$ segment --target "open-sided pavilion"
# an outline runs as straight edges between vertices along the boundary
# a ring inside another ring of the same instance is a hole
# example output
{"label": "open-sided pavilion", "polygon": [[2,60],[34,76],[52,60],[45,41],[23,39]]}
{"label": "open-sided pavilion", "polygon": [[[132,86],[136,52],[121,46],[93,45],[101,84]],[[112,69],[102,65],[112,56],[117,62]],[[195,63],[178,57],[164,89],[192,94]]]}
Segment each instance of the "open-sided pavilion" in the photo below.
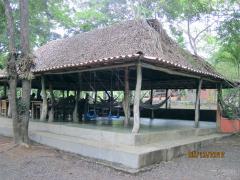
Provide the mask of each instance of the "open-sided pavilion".
{"label": "open-sided pavilion", "polygon": [[[84,33],[68,38],[49,42],[36,50],[34,53],[35,57],[35,65],[32,71],[36,77],[32,81],[32,87],[38,89],[67,90],[76,92],[74,112],[78,111],[77,105],[79,100],[79,93],[82,91],[124,91],[123,109],[126,123],[130,120],[131,113],[133,117],[133,126],[132,131],[134,139],[134,143],[129,145],[143,144],[147,141],[145,136],[137,135],[140,129],[141,105],[141,90],[150,90],[152,95],[153,89],[167,89],[196,89],[196,99],[194,115],[191,119],[196,122],[192,124],[195,128],[199,127],[200,111],[200,93],[201,89],[219,89],[223,87],[228,87],[230,82],[226,81],[224,77],[215,71],[213,67],[200,57],[193,55],[189,52],[181,47],[169,37],[157,20],[152,19],[150,20],[135,20],[123,22],[112,26]],[[128,162],[122,162],[122,160],[111,160],[114,162],[120,163],[133,168],[139,168],[167,158],[158,158],[154,160],[155,155],[142,151],[146,156],[142,156],[138,150],[129,149],[130,154],[136,152],[138,153],[135,165]],[[134,91],[134,100],[132,114],[130,106],[130,91]],[[152,117],[153,110],[155,110],[150,99],[149,106],[150,110],[146,113],[148,117]],[[147,137],[148,143],[153,142],[151,139],[157,140],[151,136],[163,136],[155,134]],[[2,75],[0,78],[3,83],[6,76]],[[167,112],[173,113],[170,108],[163,110]],[[43,98],[43,102],[47,103],[46,94]],[[78,122],[79,118],[73,117],[74,122]],[[101,159],[112,161],[107,158],[95,157]],[[150,148],[150,151],[158,152],[158,150]],[[196,143],[191,148],[196,150]],[[191,133],[197,135],[191,128]],[[119,136],[115,141],[121,141]],[[144,157],[144,163],[139,161]],[[152,156],[149,161],[147,155]],[[170,94],[166,93],[166,99]],[[37,135],[34,139],[37,140]],[[121,142],[118,144],[125,144]]]}
{"label": "open-sided pavilion", "polygon": [[[33,87],[41,88],[41,77],[46,78],[46,89],[50,86],[54,89],[59,89],[81,91],[97,91],[106,90],[110,91],[119,90],[125,91],[125,96],[128,96],[130,90],[135,90],[134,107],[134,127],[133,132],[138,132],[139,128],[140,116],[139,108],[140,104],[140,90],[167,89],[197,89],[195,115],[195,126],[198,127],[199,113],[200,89],[217,89],[223,86],[228,86],[226,80],[218,73],[202,58],[194,55],[178,46],[167,34],[157,20],[135,20],[125,22],[105,28],[79,34],[70,38],[60,40],[52,41],[41,47],[35,52],[36,60],[36,64],[33,70],[36,77],[33,81]],[[128,99],[129,97],[123,98]]]}

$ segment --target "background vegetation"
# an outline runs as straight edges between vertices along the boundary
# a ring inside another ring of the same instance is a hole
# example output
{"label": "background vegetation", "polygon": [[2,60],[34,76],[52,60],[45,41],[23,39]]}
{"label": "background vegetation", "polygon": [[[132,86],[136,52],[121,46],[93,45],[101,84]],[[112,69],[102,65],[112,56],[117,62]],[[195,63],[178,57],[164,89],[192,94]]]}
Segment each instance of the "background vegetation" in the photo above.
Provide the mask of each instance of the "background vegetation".
{"label": "background vegetation", "polygon": [[[229,79],[239,80],[240,72],[240,3],[236,0],[144,0],[68,0],[29,0],[30,16],[30,34],[31,48],[35,49],[49,41],[88,31],[95,28],[100,28],[120,21],[141,18],[157,18],[162,22],[170,35],[183,47],[188,49],[194,53],[203,56],[221,72],[225,74]],[[0,68],[4,68],[7,50],[6,20],[3,2],[4,1],[0,0]],[[17,0],[11,0],[11,5],[13,9],[15,21],[19,22],[19,6]],[[16,23],[16,32],[19,33],[19,23]]]}

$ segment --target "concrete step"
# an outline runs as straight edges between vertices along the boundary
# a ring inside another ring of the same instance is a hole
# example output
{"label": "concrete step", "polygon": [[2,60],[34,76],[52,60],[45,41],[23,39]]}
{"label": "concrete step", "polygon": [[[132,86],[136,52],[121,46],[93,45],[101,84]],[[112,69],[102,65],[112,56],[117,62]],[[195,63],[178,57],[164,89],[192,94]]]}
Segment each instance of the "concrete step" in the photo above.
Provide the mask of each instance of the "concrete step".
{"label": "concrete step", "polygon": [[35,131],[47,131],[51,133],[64,135],[68,136],[77,137],[83,139],[103,142],[107,142],[113,144],[133,145],[133,146],[153,143],[155,142],[159,142],[167,140],[172,140],[181,139],[194,136],[199,136],[211,134],[216,132],[216,128],[194,128],[190,127],[177,129],[161,129],[158,131],[151,131],[141,132],[137,134],[132,134],[130,129],[121,129],[121,130],[110,127],[103,129],[99,127],[94,126],[90,127],[84,125],[74,124],[72,123],[68,125],[66,124],[63,125],[59,124],[44,123],[34,122],[30,122],[30,130],[34,132]]}
{"label": "concrete step", "polygon": [[135,135],[135,144],[133,145],[141,145],[154,143],[158,143],[168,141],[176,140],[181,139],[185,139],[190,137],[194,137],[208,135],[216,133],[216,128],[192,128],[188,127],[190,128],[186,128],[175,130],[165,130],[157,132],[141,133]]}
{"label": "concrete step", "polygon": [[191,137],[179,140],[161,141],[161,143],[154,143],[138,146],[132,146],[120,144],[118,145],[105,142],[82,139],[77,137],[61,135],[42,131],[38,131],[30,134],[31,139],[37,142],[60,149],[66,151],[79,154],[84,156],[98,159],[105,162],[106,164],[114,167],[120,169],[131,172],[137,172],[142,168],[163,161],[167,161],[191,151],[197,150],[201,147],[213,142],[218,139],[219,139],[224,137],[228,135],[219,134],[215,133],[215,134],[199,136],[195,137]]}

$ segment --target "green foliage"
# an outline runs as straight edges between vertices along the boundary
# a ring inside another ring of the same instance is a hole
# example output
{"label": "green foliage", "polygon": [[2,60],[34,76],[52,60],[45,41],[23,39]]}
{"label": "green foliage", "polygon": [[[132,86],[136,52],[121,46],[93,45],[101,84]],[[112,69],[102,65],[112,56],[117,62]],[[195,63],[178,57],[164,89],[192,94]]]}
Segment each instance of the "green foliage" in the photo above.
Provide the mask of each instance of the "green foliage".
{"label": "green foliage", "polygon": [[196,0],[192,1],[186,0],[169,0],[167,1],[159,1],[159,6],[162,6],[162,10],[161,13],[166,14],[166,16],[170,19],[174,20],[179,19],[185,20],[188,18],[190,18],[192,20],[200,19],[201,15],[206,14],[207,14],[213,11],[213,6],[215,2],[214,1],[204,0]]}
{"label": "green foliage", "polygon": [[230,80],[234,80],[233,81],[237,79],[238,79],[238,75],[237,72],[236,67],[231,64],[228,62],[218,62],[218,63],[214,65],[214,66],[218,72],[222,74]]}
{"label": "green foliage", "polygon": [[3,69],[5,67],[7,58],[8,58],[8,55],[6,53],[2,53],[1,55],[0,53],[0,69]]}
{"label": "green foliage", "polygon": [[222,110],[223,116],[228,118],[231,119],[240,119],[240,89],[238,88],[234,88],[232,89],[228,89],[223,91],[222,99],[221,97],[220,99],[220,103]]}
{"label": "green foliage", "polygon": [[51,0],[47,5],[49,12],[48,12],[51,19],[51,20],[55,20],[56,22],[60,23],[60,25],[66,28],[70,28],[75,25],[74,24],[72,20],[71,15],[69,13],[71,12],[69,8],[64,2],[59,0],[57,1]]}
{"label": "green foliage", "polygon": [[234,77],[234,79],[239,81],[240,79],[240,29],[240,14],[239,12],[235,12],[230,15],[230,18],[226,19],[221,25],[218,30],[220,45],[221,46],[218,52],[214,55],[215,63],[217,65],[224,63],[236,70],[235,71],[236,77]]}
{"label": "green foliage", "polygon": [[239,63],[240,65],[240,53],[239,48],[240,50],[240,44],[238,44],[234,42],[230,42],[230,43],[225,45],[221,47],[217,55],[216,54],[216,58],[217,62],[223,62],[223,61],[231,63],[234,65],[238,66]]}
{"label": "green foliage", "polygon": [[106,15],[103,13],[99,11],[94,7],[93,7],[80,11],[76,12],[74,19],[76,28],[78,23],[79,25],[80,30],[84,32],[92,29],[100,24],[103,24],[108,21],[106,20],[108,19]]}
{"label": "green foliage", "polygon": [[213,45],[216,44],[217,40],[216,37],[213,36],[209,34],[207,35],[206,35],[204,40],[209,44]]}
{"label": "green foliage", "polygon": [[2,1],[0,1],[0,53],[6,51],[7,38],[6,33],[6,23],[5,10],[4,5]]}
{"label": "green foliage", "polygon": [[221,43],[225,44],[233,41],[239,43],[240,41],[240,11],[236,12],[232,12],[234,13],[230,14],[230,17],[224,21],[223,22],[219,28],[218,31],[218,33],[220,36]]}

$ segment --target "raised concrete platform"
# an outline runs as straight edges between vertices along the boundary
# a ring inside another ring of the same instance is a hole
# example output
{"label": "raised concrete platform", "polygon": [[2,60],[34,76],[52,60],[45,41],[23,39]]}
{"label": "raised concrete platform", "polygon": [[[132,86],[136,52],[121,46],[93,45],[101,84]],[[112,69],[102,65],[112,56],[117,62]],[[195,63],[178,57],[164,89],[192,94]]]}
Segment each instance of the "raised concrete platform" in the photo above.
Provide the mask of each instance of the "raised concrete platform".
{"label": "raised concrete platform", "polygon": [[[201,123],[202,127],[197,129],[191,127],[192,125],[190,121],[158,120],[153,127],[143,126],[142,131],[138,134],[131,134],[129,129],[125,129],[118,127],[108,127],[85,124],[57,123],[52,123],[30,122],[29,130],[31,139],[42,144],[48,145],[63,150],[79,154],[85,156],[101,160],[105,163],[116,168],[131,172],[136,172],[145,167],[163,161],[167,161],[191,151],[196,150],[201,147],[225,136],[221,134],[217,134],[213,124]],[[12,127],[11,120],[6,118],[0,118],[0,134],[8,136],[12,136]]]}

